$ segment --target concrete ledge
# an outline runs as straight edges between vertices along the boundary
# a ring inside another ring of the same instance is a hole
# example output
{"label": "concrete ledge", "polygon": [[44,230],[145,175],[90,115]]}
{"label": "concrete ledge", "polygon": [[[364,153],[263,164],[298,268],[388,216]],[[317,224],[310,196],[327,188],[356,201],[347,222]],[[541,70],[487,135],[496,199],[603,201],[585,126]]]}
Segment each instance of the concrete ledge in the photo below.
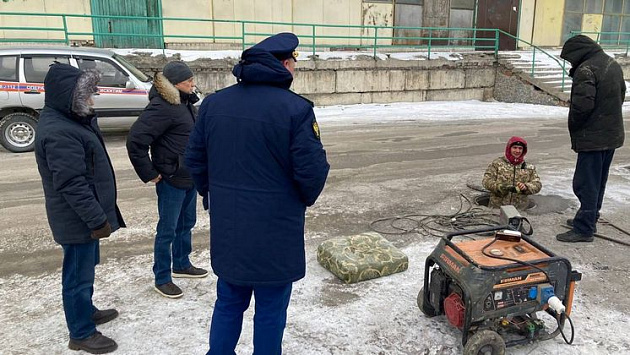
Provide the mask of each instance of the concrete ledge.
{"label": "concrete ledge", "polygon": [[[428,91],[426,97],[426,101],[451,101],[474,100],[484,100],[484,89],[477,88],[475,89],[461,89],[439,90],[432,90]],[[462,116],[466,113],[462,112]]]}
{"label": "concrete ledge", "polygon": [[372,93],[372,103],[383,103],[406,102],[417,102],[426,101],[426,91],[419,90],[421,91],[402,91],[384,92],[380,92]]}
{"label": "concrete ledge", "polygon": [[493,68],[483,68],[479,69],[465,69],[465,88],[477,88],[494,86],[495,80],[496,70]]}
{"label": "concrete ledge", "polygon": [[405,72],[405,90],[425,90],[429,89],[429,72],[424,70],[409,70]]}
{"label": "concrete ledge", "polygon": [[390,91],[389,71],[383,70],[341,70],[337,71],[336,86],[336,92],[341,93],[363,92],[384,91]]}
{"label": "concrete ledge", "polygon": [[305,94],[335,93],[336,72],[331,70],[313,71],[303,71],[301,70],[296,72],[292,87],[293,91]]}
{"label": "concrete ledge", "polygon": [[371,93],[338,93],[334,94],[307,94],[303,96],[307,97],[309,100],[313,101],[316,106],[346,105],[357,104],[361,104],[372,103]]}
{"label": "concrete ledge", "polygon": [[435,70],[429,71],[429,89],[432,90],[450,89],[457,88],[465,88],[465,71],[460,69],[450,69],[448,70]]}
{"label": "concrete ledge", "polygon": [[[298,64],[292,90],[309,98],[319,106],[346,104],[408,102],[434,100],[467,100],[471,99],[486,100],[492,99],[496,74],[494,57],[473,56],[459,60],[433,59],[404,60],[390,59],[385,60],[375,59],[369,56],[359,56],[352,60],[302,60]],[[198,85],[203,92],[210,93],[234,84],[236,80],[231,73],[233,66],[238,63],[238,59],[232,58],[215,60],[203,58],[188,63],[195,74]],[[166,58],[160,55],[154,57],[147,55],[132,55],[126,57],[143,72],[150,73],[161,70],[165,63],[180,57]]]}

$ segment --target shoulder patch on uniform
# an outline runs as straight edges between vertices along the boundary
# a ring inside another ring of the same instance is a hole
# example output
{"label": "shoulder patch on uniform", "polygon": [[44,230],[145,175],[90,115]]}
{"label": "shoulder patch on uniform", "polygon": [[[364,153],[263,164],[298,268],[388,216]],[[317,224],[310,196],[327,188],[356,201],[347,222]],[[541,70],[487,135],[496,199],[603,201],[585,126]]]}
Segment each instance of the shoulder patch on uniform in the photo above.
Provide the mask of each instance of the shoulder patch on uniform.
{"label": "shoulder patch on uniform", "polygon": [[310,100],[305,97],[294,92],[290,90],[288,91],[295,95],[306,101],[311,107],[314,107],[314,103]]}
{"label": "shoulder patch on uniform", "polygon": [[312,124],[313,131],[315,135],[315,136],[319,141],[320,139],[320,130],[317,122],[315,117],[313,117]]}

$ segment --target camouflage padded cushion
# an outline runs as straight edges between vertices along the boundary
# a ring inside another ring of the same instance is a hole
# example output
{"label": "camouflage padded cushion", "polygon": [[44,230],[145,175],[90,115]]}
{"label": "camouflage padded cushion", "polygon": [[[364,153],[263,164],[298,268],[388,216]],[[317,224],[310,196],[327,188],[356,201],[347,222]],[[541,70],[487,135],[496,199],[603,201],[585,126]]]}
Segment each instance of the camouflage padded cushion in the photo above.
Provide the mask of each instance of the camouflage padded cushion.
{"label": "camouflage padded cushion", "polygon": [[362,234],[345,237],[332,238],[320,244],[317,253],[317,260],[322,266],[346,283],[353,283],[405,271],[408,267],[408,257],[379,234],[374,232],[367,232]]}

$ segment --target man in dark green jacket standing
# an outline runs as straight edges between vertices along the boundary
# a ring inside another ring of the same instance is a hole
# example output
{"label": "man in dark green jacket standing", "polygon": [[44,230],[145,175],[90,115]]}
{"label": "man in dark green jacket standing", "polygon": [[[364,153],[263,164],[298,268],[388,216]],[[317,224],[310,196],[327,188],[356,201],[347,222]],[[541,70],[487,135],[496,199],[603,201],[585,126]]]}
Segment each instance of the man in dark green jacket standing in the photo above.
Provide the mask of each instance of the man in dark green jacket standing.
{"label": "man in dark green jacket standing", "polygon": [[578,155],[573,181],[573,190],[580,203],[580,208],[573,219],[566,222],[573,227],[570,231],[555,236],[561,242],[592,242],[603,199],[610,166],[616,149],[624,144],[624,129],[622,111],[626,88],[622,70],[618,63],[604,52],[600,46],[587,36],[579,35],[566,40],[560,56],[571,63],[572,67],[569,74],[573,79],[568,125],[571,141],[571,147]]}

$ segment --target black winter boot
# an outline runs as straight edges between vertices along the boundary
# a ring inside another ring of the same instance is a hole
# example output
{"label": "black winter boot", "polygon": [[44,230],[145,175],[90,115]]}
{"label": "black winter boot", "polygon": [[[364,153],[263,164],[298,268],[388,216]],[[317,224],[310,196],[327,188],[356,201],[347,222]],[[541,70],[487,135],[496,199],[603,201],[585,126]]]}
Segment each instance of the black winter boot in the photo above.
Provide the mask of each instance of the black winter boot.
{"label": "black winter boot", "polygon": [[92,319],[96,325],[98,325],[106,323],[116,318],[119,314],[117,310],[116,309],[112,309],[98,310],[98,309],[92,314]]}
{"label": "black winter boot", "polygon": [[112,352],[116,350],[118,346],[114,340],[103,335],[99,332],[97,330],[94,334],[87,338],[78,340],[76,339],[70,339],[68,347],[72,350],[83,350],[89,353],[94,354],[103,354]]}
{"label": "black winter boot", "polygon": [[556,234],[556,238],[558,241],[565,242],[593,242],[594,238],[593,235],[587,236],[589,235],[581,235],[574,231],[575,230],[571,230],[557,235]]}

